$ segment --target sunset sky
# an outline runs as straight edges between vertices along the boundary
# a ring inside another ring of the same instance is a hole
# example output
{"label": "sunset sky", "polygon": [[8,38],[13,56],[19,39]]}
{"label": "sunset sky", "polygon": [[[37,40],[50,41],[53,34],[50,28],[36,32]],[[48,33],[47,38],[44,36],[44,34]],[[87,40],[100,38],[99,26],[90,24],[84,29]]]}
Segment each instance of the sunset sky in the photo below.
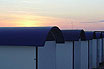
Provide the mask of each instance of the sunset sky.
{"label": "sunset sky", "polygon": [[61,28],[62,29],[76,29],[93,30],[104,30],[104,0],[0,0],[0,27],[32,27],[49,26],[57,26]]}

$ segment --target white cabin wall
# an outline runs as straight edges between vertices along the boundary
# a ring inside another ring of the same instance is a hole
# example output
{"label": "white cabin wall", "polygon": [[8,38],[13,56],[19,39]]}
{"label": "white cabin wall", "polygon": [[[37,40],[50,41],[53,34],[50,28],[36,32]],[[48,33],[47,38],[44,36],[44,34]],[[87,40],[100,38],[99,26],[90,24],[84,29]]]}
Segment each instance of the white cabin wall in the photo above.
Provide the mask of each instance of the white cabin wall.
{"label": "white cabin wall", "polygon": [[56,69],[56,42],[54,41],[47,41],[46,40],[45,45],[44,47],[38,47],[38,69]]}
{"label": "white cabin wall", "polygon": [[81,69],[81,41],[74,41],[74,69]]}
{"label": "white cabin wall", "polygon": [[93,39],[92,42],[93,43],[92,48],[92,67],[95,68],[97,67],[97,40],[95,39]]}
{"label": "white cabin wall", "polygon": [[81,41],[81,69],[88,69],[88,41]]}
{"label": "white cabin wall", "polygon": [[99,65],[100,62],[100,39],[97,39],[97,61]]}
{"label": "white cabin wall", "polygon": [[34,48],[33,51],[34,56],[33,54],[34,60],[34,64],[32,65],[34,65],[33,69],[36,69],[37,61],[37,57],[36,53],[37,53],[36,47],[32,47]]}
{"label": "white cabin wall", "polygon": [[100,43],[98,39],[97,40],[97,68],[99,65],[99,52],[100,46],[99,48]]}
{"label": "white cabin wall", "polygon": [[56,69],[73,69],[73,42],[72,41],[68,42],[70,41],[65,41],[65,43],[63,44],[56,44]]}
{"label": "white cabin wall", "polygon": [[99,57],[99,63],[103,62],[102,61],[102,47],[103,49],[102,44],[102,39],[98,39],[98,45]]}
{"label": "white cabin wall", "polygon": [[24,46],[26,47],[22,46],[0,46],[0,69],[36,69],[36,62],[35,64],[36,60],[33,59],[36,59],[36,48],[31,46]]}
{"label": "white cabin wall", "polygon": [[92,69],[92,59],[93,61],[92,54],[92,47],[93,43],[92,42],[94,41],[90,40],[89,41],[89,69]]}

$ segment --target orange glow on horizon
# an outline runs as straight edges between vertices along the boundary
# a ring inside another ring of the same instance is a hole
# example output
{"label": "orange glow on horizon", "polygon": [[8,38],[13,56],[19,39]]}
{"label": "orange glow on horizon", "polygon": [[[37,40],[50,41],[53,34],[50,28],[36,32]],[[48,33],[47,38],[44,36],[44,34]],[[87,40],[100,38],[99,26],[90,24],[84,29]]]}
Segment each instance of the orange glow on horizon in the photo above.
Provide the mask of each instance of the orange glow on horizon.
{"label": "orange glow on horizon", "polygon": [[23,15],[11,14],[13,15],[4,16],[0,16],[1,20],[0,18],[0,27],[35,27],[50,26],[57,26],[61,29],[79,29],[90,30],[94,30],[98,28],[99,30],[101,28],[102,29],[104,25],[103,23],[89,23],[91,24],[87,23],[80,23],[80,20],[69,19],[65,18],[52,17],[46,16],[31,15]]}
{"label": "orange glow on horizon", "polygon": [[23,20],[15,22],[20,24],[16,26],[19,26],[22,27],[20,26],[25,27],[36,27],[41,26],[43,25],[39,22],[41,21],[37,21],[27,20]]}

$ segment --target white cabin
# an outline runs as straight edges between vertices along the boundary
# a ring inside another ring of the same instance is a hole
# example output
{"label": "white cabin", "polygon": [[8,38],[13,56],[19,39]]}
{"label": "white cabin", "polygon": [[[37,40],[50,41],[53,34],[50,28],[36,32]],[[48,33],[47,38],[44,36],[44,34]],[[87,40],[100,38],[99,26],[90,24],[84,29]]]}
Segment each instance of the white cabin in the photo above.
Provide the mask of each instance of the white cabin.
{"label": "white cabin", "polygon": [[93,56],[91,55],[93,55],[92,51],[93,53],[92,49],[93,51],[92,47],[93,49],[93,39],[96,37],[94,32],[90,31],[85,31],[86,39],[87,42],[88,40],[88,69],[92,69],[93,68],[92,63],[93,63],[92,59],[93,61]]}
{"label": "white cabin", "polygon": [[97,47],[98,53],[97,51],[98,55],[98,67],[101,62],[102,64],[102,60],[103,56],[102,58],[103,52],[103,47],[102,42],[102,38],[101,34],[102,36],[101,32],[95,32],[96,34],[97,43]]}
{"label": "white cabin", "polygon": [[63,43],[64,41],[63,36],[60,30],[56,27],[1,27],[0,30],[0,69],[56,69],[56,43]]}
{"label": "white cabin", "polygon": [[103,60],[101,61],[104,61],[104,33],[102,31],[102,40],[103,44],[102,42],[103,46],[103,57],[102,55],[103,59],[102,57]]}
{"label": "white cabin", "polygon": [[[83,30],[62,30],[62,31],[64,38],[65,42],[66,43],[62,44],[57,43],[56,48],[56,69],[78,69],[79,68],[80,69],[81,67],[81,56],[85,53],[81,53],[81,49],[83,51],[84,50],[85,52],[84,47],[81,46],[83,46],[83,42],[80,42],[80,40],[85,40],[85,34]],[[83,58],[85,56],[84,54]],[[84,64],[86,64],[85,62]]]}
{"label": "white cabin", "polygon": [[92,41],[92,66],[93,68],[97,68],[98,64],[97,57],[97,41],[98,40],[94,39]]}

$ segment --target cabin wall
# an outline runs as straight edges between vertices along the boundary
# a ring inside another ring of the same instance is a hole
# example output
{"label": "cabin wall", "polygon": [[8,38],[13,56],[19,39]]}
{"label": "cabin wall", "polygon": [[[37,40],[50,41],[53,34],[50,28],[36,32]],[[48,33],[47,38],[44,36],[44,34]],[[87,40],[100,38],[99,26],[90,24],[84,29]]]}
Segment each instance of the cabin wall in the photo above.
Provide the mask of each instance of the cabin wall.
{"label": "cabin wall", "polygon": [[102,61],[102,47],[103,49],[102,44],[102,39],[98,39],[98,60],[100,64]]}
{"label": "cabin wall", "polygon": [[98,64],[97,59],[97,40],[95,39],[93,39],[92,42],[93,43],[92,48],[92,67],[95,68],[97,67],[97,62]]}
{"label": "cabin wall", "polygon": [[88,69],[88,41],[81,41],[81,69]]}
{"label": "cabin wall", "polygon": [[73,69],[73,42],[72,41],[68,42],[70,41],[65,41],[65,43],[63,44],[57,44],[56,49],[56,69]]}
{"label": "cabin wall", "polygon": [[103,39],[103,62],[104,60],[104,37]]}
{"label": "cabin wall", "polygon": [[88,49],[89,53],[89,69],[92,69],[92,58],[93,60],[92,55],[92,49],[93,41],[91,40],[89,40],[89,51]]}
{"label": "cabin wall", "polygon": [[74,44],[74,69],[81,69],[81,41],[75,41]]}
{"label": "cabin wall", "polygon": [[35,61],[36,57],[36,48],[35,47],[25,46],[26,47],[22,46],[0,46],[0,69],[36,69],[36,59]]}
{"label": "cabin wall", "polygon": [[38,47],[38,69],[56,69],[56,42],[54,41],[47,41],[46,40],[45,45],[44,47]]}

